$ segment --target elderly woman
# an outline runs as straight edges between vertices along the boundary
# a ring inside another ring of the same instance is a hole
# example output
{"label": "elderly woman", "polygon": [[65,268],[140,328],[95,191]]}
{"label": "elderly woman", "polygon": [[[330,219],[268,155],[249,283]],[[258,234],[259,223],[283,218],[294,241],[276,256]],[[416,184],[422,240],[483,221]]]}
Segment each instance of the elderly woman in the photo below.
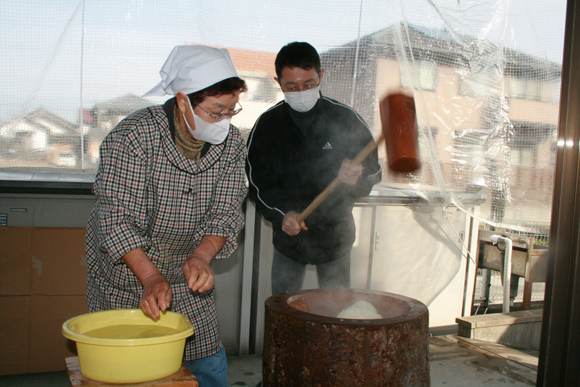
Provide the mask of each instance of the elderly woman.
{"label": "elderly woman", "polygon": [[238,100],[240,93],[246,90],[245,82],[238,77],[227,50],[203,46],[178,46],[173,50],[161,71],[162,82],[145,95],[173,95],[164,105],[150,107],[133,113],[112,130],[101,145],[101,159],[94,187],[97,198],[88,223],[86,246],[88,266],[87,292],[90,311],[140,307],[144,313],[154,319],[167,309],[187,315],[194,327],[194,336],[187,341],[184,357],[185,364],[199,380],[201,386],[227,386],[227,366],[224,348],[218,334],[217,317],[214,299],[214,274],[210,266],[212,260],[228,257],[236,247],[237,236],[244,223],[241,205],[246,193],[244,165],[247,150],[238,129],[230,125],[230,118],[241,110]]}

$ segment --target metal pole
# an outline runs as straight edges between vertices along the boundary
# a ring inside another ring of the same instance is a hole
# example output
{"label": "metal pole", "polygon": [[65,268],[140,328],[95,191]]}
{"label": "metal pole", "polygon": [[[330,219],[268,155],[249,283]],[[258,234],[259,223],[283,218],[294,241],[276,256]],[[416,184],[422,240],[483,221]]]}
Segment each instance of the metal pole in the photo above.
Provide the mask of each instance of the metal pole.
{"label": "metal pole", "polygon": [[357,39],[355,55],[355,59],[353,73],[353,78],[351,94],[350,105],[352,107],[354,107],[354,100],[356,85],[356,81],[358,69],[358,62],[360,43],[360,33],[362,17],[363,0],[360,1],[359,18],[359,22]]}
{"label": "metal pole", "polygon": [[372,209],[371,230],[370,234],[371,236],[370,240],[369,257],[368,269],[367,274],[366,289],[368,290],[372,289],[372,271],[374,256],[374,252],[377,248],[379,235],[376,229],[377,210],[377,206],[373,204]]}
{"label": "metal pole", "polygon": [[252,275],[254,255],[254,242],[255,230],[256,208],[254,203],[250,199],[246,199],[246,204],[245,223],[246,221],[244,240],[244,248],[242,262],[242,287],[241,302],[240,325],[239,356],[244,356],[249,354],[250,342],[251,298],[252,286]]}
{"label": "metal pole", "polygon": [[511,283],[511,268],[513,244],[512,239],[498,235],[492,235],[489,239],[495,243],[501,242],[506,244],[504,255],[503,273],[503,313],[509,313],[510,309]]}

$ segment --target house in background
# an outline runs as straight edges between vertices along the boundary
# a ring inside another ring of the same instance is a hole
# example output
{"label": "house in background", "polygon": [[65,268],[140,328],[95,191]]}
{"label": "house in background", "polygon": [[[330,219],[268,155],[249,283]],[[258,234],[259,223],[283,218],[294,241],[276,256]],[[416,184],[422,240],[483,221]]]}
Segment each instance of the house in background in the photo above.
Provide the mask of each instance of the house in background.
{"label": "house in background", "polygon": [[68,168],[76,166],[81,157],[81,138],[76,125],[41,107],[34,111],[20,118],[14,118],[0,124],[0,166],[4,168],[18,167],[35,168],[41,169],[45,168],[64,167]]}
{"label": "house in background", "polygon": [[[277,53],[233,48],[227,48],[240,77],[245,80],[248,87],[248,91],[240,95],[240,104],[243,108],[241,113],[232,118],[232,124],[239,128],[244,138],[246,140],[258,116],[283,98],[283,94],[274,79],[275,75],[274,61]],[[86,124],[89,128],[88,143],[88,161],[95,166],[98,164],[98,153],[100,144],[107,134],[123,119],[132,112],[152,105],[150,101],[132,94],[101,102],[94,105],[89,114],[84,114],[87,118]]]}
{"label": "house in background", "polygon": [[99,161],[99,149],[100,145],[108,133],[120,122],[130,114],[136,111],[152,105],[152,102],[132,94],[128,94],[123,96],[97,103],[90,110],[90,114],[84,114],[83,117],[88,117],[88,122],[85,121],[85,126],[89,128],[86,140],[87,144],[86,147],[87,151],[86,162],[88,168],[96,168]]}
{"label": "house in background", "polygon": [[240,77],[245,80],[248,88],[247,92],[241,94],[240,99],[240,103],[243,107],[243,111],[232,119],[232,124],[239,128],[246,141],[250,132],[259,116],[272,106],[284,98],[282,90],[274,79],[276,76],[274,63],[277,53],[236,48],[227,48]]}
{"label": "house in background", "polygon": [[82,135],[80,129],[81,123],[72,123],[43,108],[39,109],[20,118],[14,118],[0,124],[0,167],[7,169],[33,169],[37,171],[58,169],[81,170],[95,170],[98,164],[100,144],[107,134],[124,118],[132,112],[151,105],[151,101],[130,94],[95,104],[91,109],[81,109],[82,119]]}
{"label": "house in background", "polygon": [[[505,48],[501,51],[488,42],[460,35],[461,44],[446,31],[438,31],[416,26],[408,26],[403,48],[398,38],[398,24],[321,54],[322,64],[326,70],[322,88],[324,94],[354,107],[370,125],[376,138],[381,131],[378,103],[388,92],[415,89],[423,167],[414,177],[414,182],[426,190],[438,190],[427,140],[432,139],[438,160],[436,162],[449,191],[464,192],[472,187],[471,182],[478,181],[502,201],[533,201],[549,209],[554,163],[553,159],[558,116],[561,65]],[[384,168],[383,184],[408,187],[408,177],[396,175]],[[504,214],[500,207],[494,220],[502,221]],[[384,147],[379,147],[380,157],[386,159]],[[405,59],[412,58],[413,64],[406,64]]]}
{"label": "house in background", "polygon": [[[15,118],[0,124],[0,168],[47,170],[58,168],[66,168],[72,170],[96,170],[99,160],[99,151],[100,145],[108,133],[123,119],[133,112],[152,105],[151,101],[132,94],[126,95],[96,103],[93,107],[80,109],[78,123],[71,123],[42,108],[21,118]],[[246,140],[258,116],[283,98],[283,94],[274,79],[275,75],[274,64],[276,53],[233,48],[229,48],[230,54],[241,78],[245,80],[248,86],[248,91],[240,96],[240,103],[243,107],[243,111],[232,119],[232,123],[238,127]]]}
{"label": "house in background", "polygon": [[[322,93],[354,107],[369,124],[376,137],[381,131],[377,102],[389,91],[413,87],[420,91],[419,117],[423,166],[413,179],[425,190],[438,190],[427,141],[431,137],[438,158],[436,163],[450,191],[462,192],[472,188],[471,182],[482,181],[488,190],[493,190],[506,200],[532,199],[543,205],[551,200],[551,192],[561,70],[560,65],[508,49],[499,50],[484,41],[462,37],[462,44],[445,32],[414,26],[408,28],[410,47],[403,48],[408,55],[403,56],[397,37],[397,26],[393,26],[320,54],[326,72],[321,87]],[[153,103],[132,93],[97,103],[91,109],[82,109],[82,123],[73,124],[43,109],[0,124],[0,168],[61,168],[95,170],[98,164],[100,144],[107,134],[127,115]],[[236,48],[227,48],[240,76],[247,81],[248,91],[239,98],[244,110],[231,120],[246,139],[260,114],[284,98],[276,81],[274,62],[277,53]],[[392,174],[384,167],[383,184],[408,187],[408,179]],[[498,163],[491,157],[499,143],[502,163]],[[416,67],[407,66],[403,60],[412,52]],[[497,171],[507,171],[508,178],[499,182]],[[379,147],[380,157],[386,158],[384,147]],[[408,68],[416,68],[410,75]]]}

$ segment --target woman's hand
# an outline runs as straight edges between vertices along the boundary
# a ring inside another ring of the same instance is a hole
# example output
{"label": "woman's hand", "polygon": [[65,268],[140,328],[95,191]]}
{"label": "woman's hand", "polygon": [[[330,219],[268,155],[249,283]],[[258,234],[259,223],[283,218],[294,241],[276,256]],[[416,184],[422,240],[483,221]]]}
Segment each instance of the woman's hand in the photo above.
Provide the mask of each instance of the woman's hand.
{"label": "woman's hand", "polygon": [[169,308],[172,298],[172,290],[170,285],[164,277],[158,272],[154,272],[144,279],[143,285],[144,287],[140,305],[142,311],[151,318],[156,319],[160,316],[160,311],[164,312]]}
{"label": "woman's hand", "polygon": [[202,293],[211,289],[215,282],[215,276],[210,264],[214,258],[223,247],[227,241],[225,237],[214,235],[205,235],[198,246],[188,258],[182,268],[185,276],[188,287],[193,291]]}
{"label": "woman's hand", "polygon": [[209,263],[213,257],[204,256],[198,252],[194,251],[188,258],[182,268],[189,288],[193,291],[196,291],[202,293],[211,289],[215,282],[215,278],[214,273]]}
{"label": "woman's hand", "polygon": [[164,311],[169,308],[172,298],[172,290],[169,284],[163,275],[161,275],[155,266],[146,254],[142,248],[137,248],[125,254],[122,258],[139,280],[143,286],[143,291],[140,303],[140,307],[145,314],[153,319],[157,319],[160,315],[160,310]]}

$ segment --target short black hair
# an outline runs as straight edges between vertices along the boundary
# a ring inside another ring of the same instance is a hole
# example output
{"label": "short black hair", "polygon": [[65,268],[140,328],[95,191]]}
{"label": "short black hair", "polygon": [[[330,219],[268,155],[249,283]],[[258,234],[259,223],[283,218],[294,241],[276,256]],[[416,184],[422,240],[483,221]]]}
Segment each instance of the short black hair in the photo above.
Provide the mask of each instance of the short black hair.
{"label": "short black hair", "polygon": [[245,81],[238,77],[233,77],[225,79],[206,88],[196,92],[188,94],[192,107],[199,105],[206,97],[211,96],[215,96],[217,97],[234,93],[236,91],[244,92],[247,91],[247,87]]}
{"label": "short black hair", "polygon": [[297,67],[305,70],[314,69],[320,76],[321,70],[321,64],[319,54],[313,46],[305,42],[292,42],[281,48],[275,60],[275,68],[277,76],[280,80],[282,77],[282,71],[284,67],[292,68]]}

